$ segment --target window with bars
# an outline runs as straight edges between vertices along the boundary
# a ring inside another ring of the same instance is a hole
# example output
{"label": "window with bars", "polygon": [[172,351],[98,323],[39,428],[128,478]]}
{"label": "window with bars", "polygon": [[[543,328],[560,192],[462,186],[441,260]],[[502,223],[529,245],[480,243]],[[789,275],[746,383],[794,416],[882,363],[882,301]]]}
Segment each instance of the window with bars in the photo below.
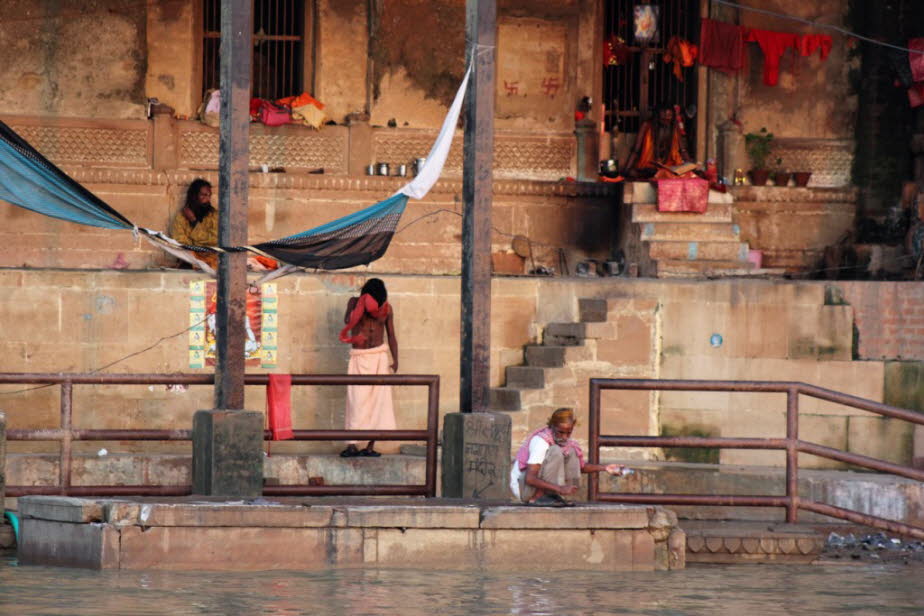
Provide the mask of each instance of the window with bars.
{"label": "window with bars", "polygon": [[[698,42],[700,22],[700,0],[604,0],[604,40],[622,40],[627,47],[627,54],[617,63],[604,66],[603,85],[603,100],[606,111],[606,130],[611,130],[616,122],[621,132],[638,132],[640,123],[647,118],[651,110],[661,105],[679,105],[684,110],[697,103],[697,74],[694,68],[683,68],[683,81],[677,79],[673,72],[673,64],[664,62],[662,57],[667,43],[674,35],[692,42]],[[657,36],[647,44],[635,41],[635,7],[657,7]],[[695,122],[686,122],[688,143],[695,143]]]}
{"label": "window with bars", "polygon": [[[253,0],[253,18],[252,97],[269,99],[273,100],[287,96],[300,94],[310,82],[310,75],[305,74],[311,67],[310,57],[311,45],[305,34],[310,36],[311,0]],[[221,0],[203,0],[203,73],[202,93],[219,87]]]}

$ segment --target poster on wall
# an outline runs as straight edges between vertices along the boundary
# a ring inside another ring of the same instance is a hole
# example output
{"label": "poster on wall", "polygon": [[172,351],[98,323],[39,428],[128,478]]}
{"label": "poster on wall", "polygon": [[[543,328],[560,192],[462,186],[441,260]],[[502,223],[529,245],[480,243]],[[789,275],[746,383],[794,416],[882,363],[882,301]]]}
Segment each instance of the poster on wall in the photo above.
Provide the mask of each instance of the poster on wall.
{"label": "poster on wall", "polygon": [[634,39],[636,43],[643,44],[658,42],[659,38],[659,31],[658,26],[660,7],[656,5],[645,4],[645,5],[634,5]]}
{"label": "poster on wall", "polygon": [[[276,284],[265,284],[259,289],[248,288],[246,302],[244,354],[246,366],[275,367],[277,359],[278,319],[278,300]],[[214,366],[216,361],[216,331],[217,285],[216,281],[192,281],[190,285],[189,342],[189,367],[194,369]]]}

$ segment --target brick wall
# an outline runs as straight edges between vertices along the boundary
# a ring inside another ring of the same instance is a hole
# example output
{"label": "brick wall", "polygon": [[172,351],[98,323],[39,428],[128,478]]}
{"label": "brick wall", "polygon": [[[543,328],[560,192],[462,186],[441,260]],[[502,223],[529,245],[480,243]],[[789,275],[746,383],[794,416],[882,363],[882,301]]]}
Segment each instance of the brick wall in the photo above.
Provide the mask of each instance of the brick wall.
{"label": "brick wall", "polygon": [[877,282],[845,281],[836,283],[836,287],[853,309],[858,337],[858,356],[862,359],[924,360],[924,282]]}

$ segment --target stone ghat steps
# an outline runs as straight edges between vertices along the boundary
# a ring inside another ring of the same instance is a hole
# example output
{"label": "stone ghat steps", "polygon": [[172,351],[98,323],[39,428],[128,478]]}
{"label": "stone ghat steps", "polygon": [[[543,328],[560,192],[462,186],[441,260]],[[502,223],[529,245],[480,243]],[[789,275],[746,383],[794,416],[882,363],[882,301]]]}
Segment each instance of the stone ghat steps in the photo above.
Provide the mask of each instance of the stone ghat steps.
{"label": "stone ghat steps", "polygon": [[683,223],[700,222],[713,222],[732,223],[733,203],[709,203],[706,212],[702,213],[676,212],[659,212],[655,203],[637,203],[632,205],[632,215],[631,219],[633,223],[662,222],[678,222]]}
{"label": "stone ghat steps", "polygon": [[669,260],[657,260],[658,278],[710,278],[733,277],[782,276],[786,270],[782,268],[755,268],[752,263],[745,261],[717,260],[698,260],[692,261],[667,259]]}
{"label": "stone ghat steps", "polygon": [[595,357],[595,349],[586,344],[588,338],[595,338],[603,334],[606,326],[608,308],[606,299],[581,299],[578,304],[580,321],[551,323],[544,327],[542,344],[524,346],[524,365],[505,367],[506,382],[505,386],[491,389],[489,393],[489,409],[497,411],[518,411],[529,406],[543,403],[551,398],[546,388],[570,377],[564,367],[571,363],[593,361]]}
{"label": "stone ghat steps", "polygon": [[748,249],[748,244],[743,242],[694,241],[654,241],[649,243],[649,256],[656,261],[669,260],[684,260],[688,261],[703,260],[713,260],[741,262],[747,263]]}
{"label": "stone ghat steps", "polygon": [[724,564],[806,564],[818,560],[825,547],[826,533],[818,530],[813,526],[802,524],[774,524],[737,522],[733,521],[703,522],[684,520],[679,524],[686,534],[686,562]]}
{"label": "stone ghat steps", "polygon": [[[459,499],[367,498],[272,498],[250,502],[197,497],[173,499],[120,499],[31,496],[20,499],[19,512],[23,524],[17,558],[23,564],[110,569],[228,570],[323,569],[334,567],[393,567],[522,570],[663,570],[684,568],[685,539],[673,512],[659,507],[615,505],[600,503],[558,509]],[[548,538],[557,537],[554,558],[549,558]]]}

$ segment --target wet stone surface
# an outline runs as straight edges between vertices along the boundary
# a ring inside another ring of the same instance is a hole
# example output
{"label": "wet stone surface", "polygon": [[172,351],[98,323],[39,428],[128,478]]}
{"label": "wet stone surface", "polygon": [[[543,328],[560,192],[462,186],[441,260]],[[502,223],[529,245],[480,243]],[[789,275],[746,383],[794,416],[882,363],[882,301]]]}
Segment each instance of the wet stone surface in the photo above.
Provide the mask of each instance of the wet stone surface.
{"label": "wet stone surface", "polygon": [[822,560],[850,560],[864,562],[894,562],[910,564],[912,562],[924,562],[924,541],[904,539],[900,537],[890,536],[884,533],[860,534],[849,533],[842,535],[832,531],[827,538],[822,556]]}

